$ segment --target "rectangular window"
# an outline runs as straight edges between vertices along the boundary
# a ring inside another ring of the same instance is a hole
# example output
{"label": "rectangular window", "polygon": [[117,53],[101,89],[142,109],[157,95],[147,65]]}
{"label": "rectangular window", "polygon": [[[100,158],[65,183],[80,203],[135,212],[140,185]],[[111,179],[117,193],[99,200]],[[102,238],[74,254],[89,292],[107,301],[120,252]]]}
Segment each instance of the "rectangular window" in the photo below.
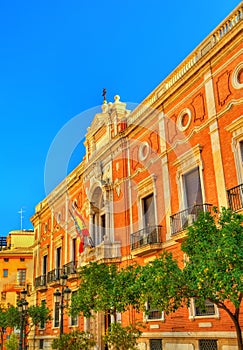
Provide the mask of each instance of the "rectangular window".
{"label": "rectangular window", "polygon": [[217,347],[217,340],[204,339],[200,339],[202,340],[199,340],[199,350],[215,350],[219,349]]}
{"label": "rectangular window", "polygon": [[155,219],[154,202],[154,198],[153,194],[150,194],[142,199],[143,211],[144,223],[144,227],[150,227],[155,225]]}
{"label": "rectangular window", "polygon": [[17,283],[20,285],[25,285],[26,281],[26,269],[18,269],[17,272]]}
{"label": "rectangular window", "polygon": [[20,260],[22,262],[26,261],[25,260],[25,258],[21,257]]}
{"label": "rectangular window", "polygon": [[152,350],[162,350],[162,339],[150,339],[149,342],[149,349]]}
{"label": "rectangular window", "polygon": [[240,141],[239,144],[240,153],[241,163],[243,163],[243,141]]}
{"label": "rectangular window", "polygon": [[104,239],[104,236],[106,232],[106,216],[104,213],[103,216],[102,214],[100,218],[101,222],[101,243]]}
{"label": "rectangular window", "polygon": [[8,262],[9,260],[9,258],[4,258],[4,262]]}
{"label": "rectangular window", "polygon": [[197,306],[195,301],[195,316],[206,316],[215,315],[215,305],[211,302],[209,300],[205,300],[204,304],[206,305],[203,307]]}
{"label": "rectangular window", "polygon": [[58,247],[56,250],[56,268],[60,268],[61,266],[61,247]]}
{"label": "rectangular window", "polygon": [[201,183],[200,178],[199,169],[198,167],[194,169],[183,175],[184,179],[185,200],[185,204],[186,208],[188,208],[192,207],[196,204],[201,204],[203,203],[202,194]]}
{"label": "rectangular window", "polygon": [[147,307],[148,314],[147,312],[147,319],[148,321],[157,320],[163,320],[164,318],[164,314],[163,312],[158,310],[159,309],[152,309],[150,306],[150,304],[148,300],[146,307]]}
{"label": "rectangular window", "polygon": [[8,277],[8,269],[3,269],[3,277]]}
{"label": "rectangular window", "polygon": [[55,260],[56,264],[55,279],[56,280],[58,280],[60,278],[61,268],[61,247],[58,247],[56,250],[56,262]]}
{"label": "rectangular window", "polygon": [[209,301],[210,300],[205,300],[204,305],[205,306],[202,306],[198,304],[196,299],[192,299],[191,302],[189,310],[189,317],[190,319],[194,319],[196,317],[200,318],[200,317],[204,318],[208,317],[209,318],[219,318],[219,310],[216,305]]}
{"label": "rectangular window", "polygon": [[42,267],[42,273],[45,277],[47,273],[47,260],[48,256],[46,255],[43,256]]}
{"label": "rectangular window", "polygon": [[60,303],[59,302],[55,302],[54,307],[54,327],[59,327],[60,324],[59,321],[60,305]]}

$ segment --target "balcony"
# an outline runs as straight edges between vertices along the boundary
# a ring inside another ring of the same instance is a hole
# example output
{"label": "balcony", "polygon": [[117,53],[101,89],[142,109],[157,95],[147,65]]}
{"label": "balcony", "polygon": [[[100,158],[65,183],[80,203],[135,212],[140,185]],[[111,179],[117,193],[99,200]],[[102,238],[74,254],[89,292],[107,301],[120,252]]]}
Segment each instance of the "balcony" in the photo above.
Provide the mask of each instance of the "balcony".
{"label": "balcony", "polygon": [[204,203],[206,204],[197,204],[184,210],[174,214],[170,217],[171,223],[171,234],[174,235],[186,229],[187,229],[188,226],[192,225],[194,221],[198,218],[199,213],[203,211],[204,212],[211,211],[212,207],[212,204],[208,204]]}
{"label": "balcony", "polygon": [[56,284],[56,283],[59,284],[60,277],[63,273],[63,269],[59,268],[56,268],[52,270],[47,273],[47,283]]}
{"label": "balcony", "polygon": [[161,248],[162,238],[162,226],[150,226],[136,232],[131,235],[131,249],[133,254],[136,255],[142,255]]}
{"label": "balcony", "polygon": [[2,291],[5,292],[14,292],[12,291],[16,292],[20,291],[25,288],[26,288],[26,283],[24,280],[23,282],[15,283],[8,283],[3,285],[3,287]]}
{"label": "balcony", "polygon": [[228,190],[227,189],[228,200],[229,206],[231,210],[236,211],[237,211],[243,208],[243,184],[241,184],[239,185],[234,187]]}
{"label": "balcony", "polygon": [[92,261],[100,261],[100,260],[104,261],[108,259],[113,259],[122,257],[121,256],[121,243],[117,241],[113,242],[111,242],[105,234],[104,239],[100,244],[95,247],[89,248],[91,247],[86,247],[83,253],[80,255],[78,263],[79,266],[86,264]]}
{"label": "balcony", "polygon": [[63,273],[67,275],[69,280],[72,279],[74,279],[78,277],[77,265],[77,261],[72,261],[68,263],[63,266],[63,270],[62,268]]}
{"label": "balcony", "polygon": [[42,275],[35,278],[35,288],[42,289],[46,289],[47,287],[47,277],[46,275]]}

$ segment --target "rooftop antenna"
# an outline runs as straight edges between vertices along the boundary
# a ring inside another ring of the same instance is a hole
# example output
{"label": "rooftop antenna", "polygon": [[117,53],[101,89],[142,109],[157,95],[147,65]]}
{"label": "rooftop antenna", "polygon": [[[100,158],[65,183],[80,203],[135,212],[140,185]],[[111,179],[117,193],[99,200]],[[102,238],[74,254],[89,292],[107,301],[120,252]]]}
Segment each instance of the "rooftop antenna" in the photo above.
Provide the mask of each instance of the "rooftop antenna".
{"label": "rooftop antenna", "polygon": [[23,218],[24,216],[23,215],[24,211],[22,207],[19,212],[18,210],[18,212],[20,215],[20,220],[21,228],[21,232],[23,229]]}

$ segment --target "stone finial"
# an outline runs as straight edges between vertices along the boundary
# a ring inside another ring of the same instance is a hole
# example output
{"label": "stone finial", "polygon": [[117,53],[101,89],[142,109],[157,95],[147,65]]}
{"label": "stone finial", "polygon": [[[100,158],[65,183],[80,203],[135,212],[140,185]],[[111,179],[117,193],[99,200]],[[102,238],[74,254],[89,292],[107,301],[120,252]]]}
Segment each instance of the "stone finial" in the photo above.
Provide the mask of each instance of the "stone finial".
{"label": "stone finial", "polygon": [[114,97],[115,103],[120,101],[120,96],[119,95],[115,95]]}

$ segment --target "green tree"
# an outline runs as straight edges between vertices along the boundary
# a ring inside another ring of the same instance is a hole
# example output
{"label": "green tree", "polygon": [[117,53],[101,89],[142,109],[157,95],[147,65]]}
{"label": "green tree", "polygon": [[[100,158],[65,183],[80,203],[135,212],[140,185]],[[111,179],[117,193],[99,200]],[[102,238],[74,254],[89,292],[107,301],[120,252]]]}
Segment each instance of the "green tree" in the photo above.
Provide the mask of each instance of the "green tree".
{"label": "green tree", "polygon": [[30,318],[29,328],[31,328],[33,326],[37,326],[41,324],[44,324],[52,319],[51,315],[50,314],[50,310],[46,307],[45,303],[42,303],[42,304],[38,306],[39,305],[30,306],[28,310],[28,315]]}
{"label": "green tree", "polygon": [[110,347],[114,350],[136,350],[137,348],[137,339],[141,336],[142,332],[141,333],[140,329],[135,326],[131,325],[124,327],[122,327],[120,323],[112,323],[109,328],[106,335],[104,337],[104,342]]}
{"label": "green tree", "polygon": [[[0,307],[0,323],[1,341],[2,345],[3,343],[3,336],[4,332],[8,327],[11,329],[15,328],[20,330],[21,326],[21,318],[22,316],[18,310],[18,308],[12,305],[8,305],[7,309],[6,307]],[[28,326],[29,332],[33,326],[38,326],[41,322],[45,323],[49,320],[51,320],[50,311],[46,306],[47,305],[43,304],[40,306],[30,306],[26,314],[26,318],[28,318],[30,322],[29,322]]]}
{"label": "green tree", "polygon": [[6,349],[9,350],[17,350],[18,348],[18,338],[16,334],[12,333],[11,333],[10,337],[6,342]]}
{"label": "green tree", "polygon": [[65,350],[78,350],[80,349],[85,350],[89,350],[93,348],[96,344],[95,340],[94,340],[92,335],[88,332],[78,331],[80,330],[76,330],[66,334],[62,334],[59,338],[55,338],[52,343],[52,349]]}
{"label": "green tree", "polygon": [[243,293],[243,215],[233,212],[229,209],[222,208],[221,214],[215,209],[213,213],[206,212],[202,212],[192,226],[189,227],[187,236],[182,244],[182,251],[186,253],[188,257],[188,261],[183,269],[179,268],[177,261],[173,259],[171,254],[164,252],[161,256],[142,268],[136,280],[137,288],[141,288],[141,308],[148,299],[152,308],[156,308],[167,313],[173,312],[185,305],[189,306],[192,298],[194,298],[197,304],[203,308],[206,299],[217,305],[218,308],[226,311],[234,324],[236,331],[239,350],[243,350],[241,329],[239,321],[239,316]]}
{"label": "green tree", "polygon": [[183,271],[179,267],[176,260],[172,259],[172,254],[165,251],[160,256],[160,257],[152,261],[140,269],[139,273],[136,280],[136,287],[134,288],[140,289],[141,294],[140,297],[140,309],[142,309],[146,312],[148,312],[146,305],[148,301],[152,309],[156,309],[168,313],[173,312],[183,305],[186,299],[185,296],[185,285]]}
{"label": "green tree", "polygon": [[198,220],[189,228],[187,237],[182,244],[182,250],[187,254],[189,259],[183,272],[187,288],[186,292],[186,296],[196,298],[197,302],[202,305],[206,299],[217,305],[217,308],[225,310],[233,322],[236,330],[238,345],[239,350],[243,349],[241,328],[239,322],[239,316],[243,293],[243,216],[228,209],[223,208],[220,214],[216,210],[211,214],[208,212],[200,214]]}
{"label": "green tree", "polygon": [[3,346],[3,341],[4,333],[7,327],[6,314],[6,309],[2,306],[0,306],[0,333],[1,343]]}
{"label": "green tree", "polygon": [[18,311],[17,308],[12,305],[8,305],[8,307],[1,306],[0,309],[0,329],[1,339],[1,343],[3,346],[4,338],[4,333],[8,326],[11,330],[12,329],[15,327],[19,328],[20,322],[20,316]]}
{"label": "green tree", "polygon": [[85,317],[89,317],[92,315],[92,311],[99,311],[108,312],[113,315],[116,320],[116,313],[125,311],[130,305],[139,305],[139,290],[131,287],[134,283],[136,276],[136,269],[132,266],[119,270],[118,270],[117,265],[113,264],[108,265],[104,263],[99,263],[94,262],[81,268],[79,273],[80,283],[77,293],[72,299],[70,312],[73,316],[82,312]]}

